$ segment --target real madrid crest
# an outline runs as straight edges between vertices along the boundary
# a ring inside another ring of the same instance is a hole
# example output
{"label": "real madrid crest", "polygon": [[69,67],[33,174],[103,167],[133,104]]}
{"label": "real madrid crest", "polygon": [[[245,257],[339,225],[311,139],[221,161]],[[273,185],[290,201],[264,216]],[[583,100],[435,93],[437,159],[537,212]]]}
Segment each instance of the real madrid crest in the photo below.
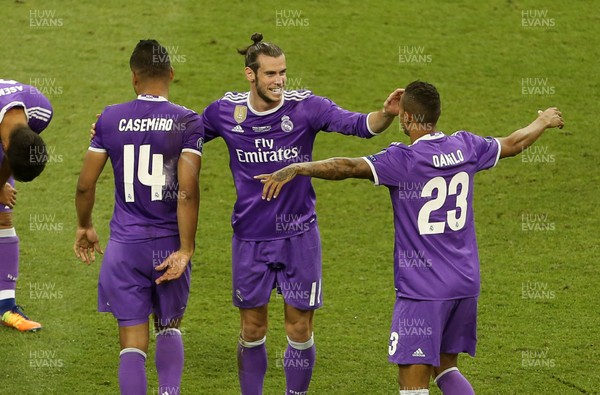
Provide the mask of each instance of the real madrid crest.
{"label": "real madrid crest", "polygon": [[242,105],[236,105],[234,112],[234,117],[235,121],[239,124],[246,120],[247,114],[247,107]]}
{"label": "real madrid crest", "polygon": [[293,129],[294,125],[292,121],[290,120],[289,116],[285,115],[281,118],[281,129],[285,132],[291,132]]}

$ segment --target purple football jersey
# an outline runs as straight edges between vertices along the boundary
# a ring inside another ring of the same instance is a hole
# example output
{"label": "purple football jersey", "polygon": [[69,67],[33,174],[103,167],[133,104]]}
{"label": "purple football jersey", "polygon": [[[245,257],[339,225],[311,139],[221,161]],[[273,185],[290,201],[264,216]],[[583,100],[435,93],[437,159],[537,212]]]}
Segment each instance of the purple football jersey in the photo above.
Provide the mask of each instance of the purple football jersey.
{"label": "purple football jersey", "polygon": [[[29,127],[35,132],[39,134],[47,127],[52,118],[53,110],[48,99],[36,88],[32,86],[19,83],[18,81],[0,79],[0,123],[1,123],[7,111],[16,107],[20,107],[24,108]],[[4,156],[4,150],[0,146],[0,164]]]}
{"label": "purple football jersey", "polygon": [[114,174],[115,200],[113,215],[110,224],[111,238],[120,242],[132,242],[168,236],[178,235],[177,212],[178,181],[177,174],[177,165],[181,152],[191,152],[201,156],[204,132],[201,118],[196,112],[170,102],[166,98],[147,95],[140,95],[135,101],[109,106],[104,110],[96,124],[96,134],[91,143],[89,150],[97,152],[106,152],[111,160]]}
{"label": "purple football jersey", "polygon": [[261,199],[263,185],[252,177],[259,174],[274,172],[293,162],[304,162],[312,160],[313,144],[318,131],[331,131],[367,138],[376,135],[368,128],[367,115],[344,110],[328,99],[314,95],[309,91],[285,91],[282,101],[276,108],[262,112],[254,111],[249,102],[249,92],[241,93],[228,92],[220,99],[208,106],[203,113],[207,141],[220,136],[225,140],[230,154],[230,166],[236,189],[237,197],[232,216],[232,225],[235,235],[240,239],[250,241],[272,240],[291,237],[307,231],[316,225],[315,194],[309,177],[297,177],[284,188],[278,198],[269,202]]}
{"label": "purple football jersey", "polygon": [[445,300],[478,296],[480,286],[479,261],[473,213],[473,181],[475,172],[495,166],[500,156],[500,143],[495,138],[483,138],[465,131],[461,131],[449,136],[439,132],[421,137],[410,146],[395,142],[383,152],[364,158],[371,167],[376,185],[384,185],[389,188],[394,214],[395,230],[394,271],[397,296],[427,300]]}

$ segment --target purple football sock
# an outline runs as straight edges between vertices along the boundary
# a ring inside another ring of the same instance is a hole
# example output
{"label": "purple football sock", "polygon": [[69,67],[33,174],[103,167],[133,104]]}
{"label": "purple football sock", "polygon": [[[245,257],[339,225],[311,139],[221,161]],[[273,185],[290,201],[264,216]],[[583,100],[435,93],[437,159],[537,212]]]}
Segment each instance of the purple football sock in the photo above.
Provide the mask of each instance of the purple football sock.
{"label": "purple football sock", "polygon": [[238,358],[238,372],[241,391],[242,395],[261,395],[263,391],[264,378],[267,370],[267,353],[265,343],[266,337],[254,342],[247,342],[240,337],[239,341],[237,354]]}
{"label": "purple football sock", "polygon": [[13,229],[4,229],[2,234],[0,234],[0,316],[6,311],[11,310],[15,305],[15,297],[16,283],[18,275],[19,257],[19,239],[15,234]]}
{"label": "purple football sock", "polygon": [[122,395],[146,395],[147,388],[147,384],[145,366],[146,354],[141,350],[134,348],[124,348],[120,353],[119,376],[119,381],[120,391]]}
{"label": "purple football sock", "polygon": [[438,386],[444,395],[476,395],[470,383],[460,372],[456,366],[445,370],[436,377],[435,382]]}
{"label": "purple football sock", "polygon": [[294,342],[288,338],[288,346],[284,355],[284,367],[286,378],[286,394],[291,394],[295,395],[307,393],[309,387],[316,358],[316,350],[312,335],[309,340],[303,343]]}
{"label": "purple football sock", "polygon": [[155,361],[159,382],[159,389],[158,393],[161,395],[176,395],[180,394],[180,386],[184,363],[184,351],[181,333],[178,329],[170,328],[159,332],[156,337],[156,348]]}

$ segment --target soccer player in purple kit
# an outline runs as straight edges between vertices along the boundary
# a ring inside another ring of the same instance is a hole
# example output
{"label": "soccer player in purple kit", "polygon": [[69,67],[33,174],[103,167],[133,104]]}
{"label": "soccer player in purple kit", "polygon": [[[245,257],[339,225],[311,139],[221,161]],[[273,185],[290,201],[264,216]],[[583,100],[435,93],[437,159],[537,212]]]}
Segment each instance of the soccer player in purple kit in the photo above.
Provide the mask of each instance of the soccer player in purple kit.
{"label": "soccer player in purple kit", "polygon": [[238,52],[245,57],[245,76],[250,85],[250,91],[243,93],[229,92],[206,108],[203,113],[207,141],[221,136],[227,144],[237,197],[232,216],[232,296],[234,305],[240,309],[241,329],[238,348],[238,370],[241,392],[245,395],[262,394],[267,365],[266,337],[269,299],[275,287],[283,294],[285,326],[289,344],[283,358],[287,394],[305,394],[308,390],[315,361],[315,347],[313,337],[313,312],[322,305],[321,246],[315,211],[315,194],[309,179],[305,178],[294,181],[285,198],[274,204],[260,199],[261,185],[252,178],[255,174],[273,172],[290,163],[311,160],[314,141],[317,133],[322,130],[368,138],[380,133],[390,125],[398,111],[399,91],[392,92],[385,102],[383,110],[364,114],[344,110],[328,99],[314,95],[309,91],[286,90],[286,58],[280,47],[263,41],[260,32],[252,36],[253,44]]}
{"label": "soccer player in purple kit", "polygon": [[19,269],[19,240],[12,222],[12,209],[16,202],[15,180],[25,182],[33,180],[43,171],[48,158],[45,144],[39,135],[48,125],[52,119],[53,109],[48,99],[34,87],[11,80],[0,79],[0,138],[2,146],[0,150],[0,296],[0,318],[3,325],[25,332],[32,332],[42,329],[42,325],[29,319],[23,312],[21,307],[16,304],[16,285]]}
{"label": "soccer player in purple kit", "polygon": [[[563,127],[561,111],[553,107],[541,112],[531,124],[503,138],[483,138],[462,130],[449,136],[435,129],[441,110],[439,94],[433,85],[418,80],[408,85],[402,94],[399,116],[405,134],[410,137],[411,145],[394,143],[380,153],[362,158],[334,158],[316,162],[293,164],[273,174],[263,174],[256,177],[264,183],[263,198],[267,201],[277,197],[288,199],[283,186],[299,175],[334,180],[350,178],[370,179],[377,185],[385,185],[389,189],[394,212],[395,232],[394,267],[396,298],[389,343],[389,361],[399,365],[398,379],[401,395],[428,394],[430,376],[445,395],[463,395],[474,394],[473,388],[457,368],[458,353],[466,352],[474,357],[476,344],[477,299],[480,289],[479,262],[472,205],[474,176],[476,172],[493,167],[500,158],[515,156],[535,142],[547,128]],[[420,185],[417,197],[406,191],[415,185]]]}
{"label": "soccer player in purple kit", "polygon": [[155,361],[159,382],[158,393],[162,395],[179,394],[184,361],[184,350],[179,326],[187,304],[191,270],[189,262],[195,247],[194,242],[198,219],[199,193],[198,181],[200,168],[203,137],[202,120],[197,113],[168,101],[169,87],[174,75],[166,50],[156,40],[142,40],[137,44],[130,58],[133,88],[138,96],[136,100],[107,107],[100,116],[95,126],[96,133],[87,152],[77,185],[76,202],[78,221],[74,250],[77,257],[88,264],[95,259],[95,252],[103,253],[92,220],[96,183],[109,157],[114,171],[115,200],[110,237],[100,271],[98,287],[98,310],[112,313],[118,321],[120,343],[119,386],[122,394],[147,394],[145,363],[149,340],[149,315],[153,314],[156,333]]}

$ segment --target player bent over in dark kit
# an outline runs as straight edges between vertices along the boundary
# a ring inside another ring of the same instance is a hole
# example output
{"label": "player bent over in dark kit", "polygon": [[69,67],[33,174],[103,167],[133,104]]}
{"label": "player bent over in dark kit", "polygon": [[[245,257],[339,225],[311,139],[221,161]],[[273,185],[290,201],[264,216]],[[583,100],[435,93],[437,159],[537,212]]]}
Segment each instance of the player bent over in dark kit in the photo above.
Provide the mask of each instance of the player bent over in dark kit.
{"label": "player bent over in dark kit", "polygon": [[42,325],[29,319],[23,312],[21,307],[16,304],[16,283],[19,271],[19,240],[12,222],[12,210],[16,202],[15,180],[25,182],[31,181],[42,173],[48,159],[47,148],[39,135],[48,125],[52,118],[53,110],[47,98],[36,88],[16,81],[0,79],[0,138],[2,146],[0,150],[0,309],[0,317],[3,325],[25,332],[34,332],[42,329]]}

